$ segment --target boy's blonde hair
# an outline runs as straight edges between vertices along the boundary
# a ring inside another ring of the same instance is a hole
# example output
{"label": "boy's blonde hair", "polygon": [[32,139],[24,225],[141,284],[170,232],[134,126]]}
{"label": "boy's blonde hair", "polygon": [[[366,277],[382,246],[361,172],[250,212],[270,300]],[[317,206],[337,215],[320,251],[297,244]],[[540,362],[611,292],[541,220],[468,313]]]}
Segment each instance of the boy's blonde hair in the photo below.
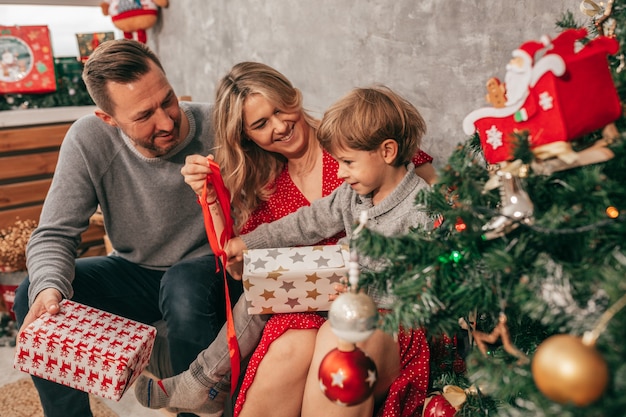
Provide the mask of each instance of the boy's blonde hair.
{"label": "boy's blonde hair", "polygon": [[337,149],[345,148],[368,151],[376,150],[380,144],[387,139],[394,139],[398,144],[398,156],[392,165],[397,166],[406,165],[419,150],[422,138],[426,132],[426,123],[416,108],[409,102],[385,86],[380,85],[364,88],[355,88],[342,98],[329,107],[324,114],[317,133],[319,141],[324,148],[331,153]]}

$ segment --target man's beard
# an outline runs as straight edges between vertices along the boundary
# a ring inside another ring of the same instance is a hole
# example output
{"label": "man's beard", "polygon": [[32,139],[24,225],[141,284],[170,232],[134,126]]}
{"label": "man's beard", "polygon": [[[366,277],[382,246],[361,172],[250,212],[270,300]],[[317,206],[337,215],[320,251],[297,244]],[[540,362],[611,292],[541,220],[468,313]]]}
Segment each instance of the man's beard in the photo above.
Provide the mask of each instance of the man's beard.
{"label": "man's beard", "polygon": [[149,151],[151,155],[150,157],[160,157],[164,156],[168,154],[181,143],[178,129],[175,127],[173,134],[177,139],[168,144],[164,146],[162,145],[160,146],[155,143],[158,137],[158,134],[153,135],[151,138],[147,139],[138,140],[128,135],[126,135],[130,140],[136,148],[140,148],[146,151]]}
{"label": "man's beard", "polygon": [[524,99],[527,92],[528,92],[531,78],[531,72],[530,68],[521,69],[511,65],[507,65],[507,72],[505,76],[506,97],[507,99],[506,106],[510,106],[515,104]]}

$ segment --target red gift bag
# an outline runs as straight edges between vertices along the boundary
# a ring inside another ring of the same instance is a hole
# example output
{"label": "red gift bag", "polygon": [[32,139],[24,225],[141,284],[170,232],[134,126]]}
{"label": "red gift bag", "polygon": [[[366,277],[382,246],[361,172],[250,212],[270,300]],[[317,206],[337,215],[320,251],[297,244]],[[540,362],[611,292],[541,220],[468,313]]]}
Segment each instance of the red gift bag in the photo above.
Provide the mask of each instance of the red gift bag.
{"label": "red gift bag", "polygon": [[0,291],[2,298],[3,304],[6,308],[6,312],[9,313],[12,319],[16,320],[15,314],[12,309],[13,307],[15,296],[15,290],[17,289],[17,285],[8,285],[0,284]]}

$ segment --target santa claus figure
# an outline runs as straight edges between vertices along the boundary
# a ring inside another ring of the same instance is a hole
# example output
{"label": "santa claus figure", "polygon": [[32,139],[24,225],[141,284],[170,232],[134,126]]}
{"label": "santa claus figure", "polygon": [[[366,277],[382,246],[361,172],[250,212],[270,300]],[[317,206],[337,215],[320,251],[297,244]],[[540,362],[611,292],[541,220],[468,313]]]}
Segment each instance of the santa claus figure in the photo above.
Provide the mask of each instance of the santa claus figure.
{"label": "santa claus figure", "polygon": [[[547,48],[551,46],[547,38],[542,42],[531,41],[524,44],[512,53],[513,57],[506,67],[507,71],[504,84],[500,90],[504,92],[504,106],[481,108],[471,113],[464,119],[463,127],[466,134],[473,134],[478,129],[486,159],[493,164],[511,160],[514,139],[510,136],[513,132],[521,130],[520,122],[526,122],[540,111],[547,112],[553,109],[552,102],[552,95],[545,90],[540,92],[536,90],[537,83],[547,74],[558,77],[565,73],[565,63],[561,56],[554,54],[545,54]],[[498,90],[493,87],[493,79],[490,79],[491,85],[488,81],[489,102],[502,102],[494,95]]]}
{"label": "santa claus figure", "polygon": [[512,52],[513,57],[506,67],[507,72],[505,77],[506,95],[506,106],[513,106],[521,104],[529,94],[533,75],[536,78],[544,74],[547,70],[551,70],[556,75],[561,75],[564,71],[564,63],[560,60],[551,60],[552,68],[549,68],[545,65],[538,65],[546,60],[541,61],[533,68],[534,57],[541,49],[546,47],[546,44],[535,42],[528,42],[519,49]]}

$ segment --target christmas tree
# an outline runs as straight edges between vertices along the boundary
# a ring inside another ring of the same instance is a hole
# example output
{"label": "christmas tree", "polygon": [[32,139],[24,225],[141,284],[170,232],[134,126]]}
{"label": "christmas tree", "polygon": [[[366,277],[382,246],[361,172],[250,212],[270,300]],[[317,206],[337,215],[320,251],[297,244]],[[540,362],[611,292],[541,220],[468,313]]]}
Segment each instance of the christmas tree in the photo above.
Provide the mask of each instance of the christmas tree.
{"label": "christmas tree", "polygon": [[[584,124],[585,134],[537,145],[541,132],[556,128],[557,120],[529,114],[527,105],[517,106],[509,119],[497,119],[505,109],[514,106],[512,81],[506,81],[507,96],[491,95],[495,118],[473,117],[474,127],[481,119],[494,124],[493,135],[479,129],[458,147],[439,173],[438,183],[416,201],[438,218],[434,228],[415,230],[405,237],[386,238],[364,229],[354,243],[359,253],[388,260],[388,267],[383,271],[361,273],[359,285],[370,285],[396,296],[395,309],[382,317],[382,327],[392,333],[399,325],[424,327],[431,338],[431,385],[434,390],[452,386],[466,397],[456,416],[626,416],[626,308],[622,310],[626,297],[626,222],[626,146],[623,136],[624,124],[620,101],[626,95],[623,46],[626,36],[625,2],[611,0],[605,8],[585,1],[587,16],[578,21],[570,12],[557,21],[564,37],[525,45],[514,58],[528,51],[535,65],[550,54],[540,48],[565,43],[564,52],[551,60],[564,59],[564,69],[557,63],[546,66],[552,80],[564,84],[548,87],[548,98],[559,100],[559,94],[571,94],[575,62],[566,43],[576,41],[576,52],[600,39],[608,38],[620,49],[607,53],[603,61],[612,83],[608,89],[594,84],[601,77],[596,65],[584,75],[592,80],[592,92],[562,105],[543,101],[542,108],[566,107],[564,125]],[[498,136],[499,123],[510,123],[513,131]],[[492,79],[487,89],[503,91],[498,79]],[[548,157],[538,150],[550,149]]]}

